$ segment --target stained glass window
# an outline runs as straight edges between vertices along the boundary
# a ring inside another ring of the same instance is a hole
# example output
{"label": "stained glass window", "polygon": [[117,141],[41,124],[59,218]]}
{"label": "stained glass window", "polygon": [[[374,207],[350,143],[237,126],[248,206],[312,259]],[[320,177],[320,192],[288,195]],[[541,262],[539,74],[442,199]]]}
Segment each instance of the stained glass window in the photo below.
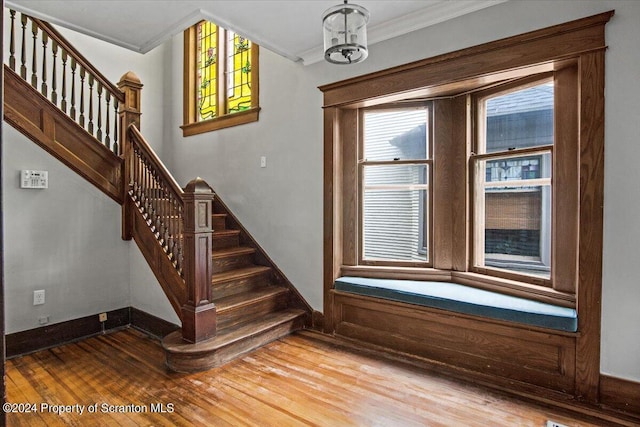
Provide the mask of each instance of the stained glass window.
{"label": "stained glass window", "polygon": [[227,50],[229,68],[227,72],[227,107],[228,113],[232,113],[246,110],[251,108],[251,42],[245,38],[232,32],[228,31]]}
{"label": "stained glass window", "polygon": [[[185,31],[185,124],[183,128],[185,136],[258,120],[258,110],[259,112],[257,87],[258,71],[258,46],[246,38],[232,31],[222,28],[211,22],[203,21]],[[243,116],[231,120],[230,116]]]}
{"label": "stained glass window", "polygon": [[204,22],[198,24],[197,37],[198,64],[197,68],[198,78],[198,98],[199,120],[206,120],[217,116],[217,105],[218,45],[217,41],[218,37],[218,29],[216,25],[210,22]]}
{"label": "stained glass window", "polygon": [[[252,67],[252,43],[247,39],[231,31],[220,28],[212,22],[204,21],[197,25],[197,38],[198,64],[197,68],[198,94],[198,121],[212,119],[224,114],[231,114],[248,110],[252,107],[252,91],[251,87]],[[219,95],[226,92],[226,99],[221,99]],[[225,54],[226,58],[219,55],[221,51]],[[224,86],[220,87],[221,82]]]}

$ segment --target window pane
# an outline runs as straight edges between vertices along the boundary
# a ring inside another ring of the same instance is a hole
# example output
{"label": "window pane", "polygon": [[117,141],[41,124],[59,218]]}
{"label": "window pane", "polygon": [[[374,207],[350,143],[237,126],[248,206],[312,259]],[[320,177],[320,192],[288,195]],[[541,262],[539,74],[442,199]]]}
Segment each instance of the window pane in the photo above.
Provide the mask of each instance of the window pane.
{"label": "window pane", "polygon": [[427,159],[428,154],[427,109],[408,109],[376,112],[374,111],[366,112],[364,116],[364,159],[369,161],[392,160],[397,159],[402,160]]}
{"label": "window pane", "polygon": [[197,64],[196,68],[197,72],[198,101],[198,121],[209,119],[213,118],[217,116],[217,92],[218,54],[217,37],[218,27],[213,23],[205,21],[197,25]]}
{"label": "window pane", "polygon": [[495,159],[477,161],[476,166],[476,247],[476,265],[480,267],[493,267],[535,276],[550,278],[551,227],[551,154],[547,152],[539,155],[521,156],[507,156]]}
{"label": "window pane", "polygon": [[514,149],[553,144],[553,116],[554,100],[553,83],[546,83],[533,87],[516,91],[503,95],[487,99],[485,103],[486,121],[486,148],[480,152],[489,153]]}
{"label": "window pane", "polygon": [[427,223],[428,201],[426,190],[364,190],[364,237],[363,258],[367,260],[410,261],[428,261],[427,251],[428,233]]}
{"label": "window pane", "polygon": [[521,186],[526,184],[525,180],[544,178],[551,178],[551,156],[547,150],[544,154],[521,156],[505,156],[489,160],[481,161],[480,165],[485,168],[485,172],[486,182],[499,187],[507,187],[510,185]]}
{"label": "window pane", "polygon": [[364,180],[365,190],[373,186],[389,186],[400,185],[406,188],[412,185],[425,185],[427,182],[427,165],[410,165],[403,164],[399,165],[368,165],[364,166]]}
{"label": "window pane", "polygon": [[228,38],[227,43],[227,53],[228,57],[227,68],[227,83],[228,113],[233,113],[247,110],[251,108],[251,42],[247,39],[236,34],[230,31],[227,31]]}

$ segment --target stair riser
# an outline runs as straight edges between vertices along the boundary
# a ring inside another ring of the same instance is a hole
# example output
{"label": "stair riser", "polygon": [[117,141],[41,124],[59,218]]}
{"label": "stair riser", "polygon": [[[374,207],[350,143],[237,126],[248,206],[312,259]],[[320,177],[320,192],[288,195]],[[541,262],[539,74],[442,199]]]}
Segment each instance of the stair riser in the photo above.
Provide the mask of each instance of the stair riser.
{"label": "stair riser", "polygon": [[165,351],[167,367],[173,371],[186,373],[199,372],[220,366],[240,356],[289,334],[294,331],[302,329],[304,325],[304,317],[300,316],[287,322],[282,323],[273,328],[249,338],[232,344],[210,353],[192,355]]}
{"label": "stair riser", "polygon": [[270,273],[268,272],[262,274],[240,279],[232,280],[224,283],[213,285],[213,295],[214,299],[218,299],[233,295],[244,293],[267,286],[271,284]]}
{"label": "stair riser", "polygon": [[212,218],[212,227],[214,231],[217,231],[226,230],[226,217],[224,216],[219,216],[213,215]]}
{"label": "stair riser", "polygon": [[214,234],[213,241],[213,249],[219,249],[231,247],[235,247],[239,246],[239,235],[221,236],[215,236]]}
{"label": "stair riser", "polygon": [[287,307],[289,296],[287,291],[276,295],[269,298],[262,299],[242,306],[242,307],[226,310],[222,312],[218,312],[217,321],[217,327],[218,331],[238,324],[252,321],[262,317],[267,314],[281,310]]}
{"label": "stair riser", "polygon": [[247,254],[243,255],[237,255],[228,257],[220,258],[213,258],[213,270],[215,273],[219,273],[227,271],[238,268],[246,267],[252,263],[253,254]]}

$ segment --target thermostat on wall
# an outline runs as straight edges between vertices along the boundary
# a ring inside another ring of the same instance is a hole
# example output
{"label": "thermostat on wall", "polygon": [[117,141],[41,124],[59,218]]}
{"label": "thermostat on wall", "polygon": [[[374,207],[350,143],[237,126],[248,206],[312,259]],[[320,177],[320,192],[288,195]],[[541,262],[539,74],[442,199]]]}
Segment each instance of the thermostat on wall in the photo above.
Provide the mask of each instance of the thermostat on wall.
{"label": "thermostat on wall", "polygon": [[48,188],[48,171],[22,170],[21,173],[21,188],[42,189]]}

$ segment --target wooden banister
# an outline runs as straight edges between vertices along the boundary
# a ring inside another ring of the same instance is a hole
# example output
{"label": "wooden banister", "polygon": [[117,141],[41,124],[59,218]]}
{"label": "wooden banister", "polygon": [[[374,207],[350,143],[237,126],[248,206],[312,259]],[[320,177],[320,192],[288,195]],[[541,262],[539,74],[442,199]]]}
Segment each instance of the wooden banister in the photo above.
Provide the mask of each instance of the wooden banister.
{"label": "wooden banister", "polygon": [[[126,99],[125,94],[111,82],[50,24],[22,13],[18,20],[15,11],[11,10],[9,29],[10,33],[9,68],[18,74],[53,104],[72,119],[99,142],[117,155],[120,154],[118,123],[117,117],[120,104],[124,103]],[[85,106],[89,114],[89,122],[85,123]],[[80,116],[76,118],[77,108],[76,102],[80,106]]]}
{"label": "wooden banister", "polygon": [[49,23],[33,17],[29,17],[32,21],[46,33],[50,39],[55,41],[59,47],[68,53],[68,55],[75,59],[76,62],[93,76],[95,80],[108,90],[112,95],[121,102],[124,102],[125,98],[124,93],[121,92],[116,85],[112,83],[91,63]]}

